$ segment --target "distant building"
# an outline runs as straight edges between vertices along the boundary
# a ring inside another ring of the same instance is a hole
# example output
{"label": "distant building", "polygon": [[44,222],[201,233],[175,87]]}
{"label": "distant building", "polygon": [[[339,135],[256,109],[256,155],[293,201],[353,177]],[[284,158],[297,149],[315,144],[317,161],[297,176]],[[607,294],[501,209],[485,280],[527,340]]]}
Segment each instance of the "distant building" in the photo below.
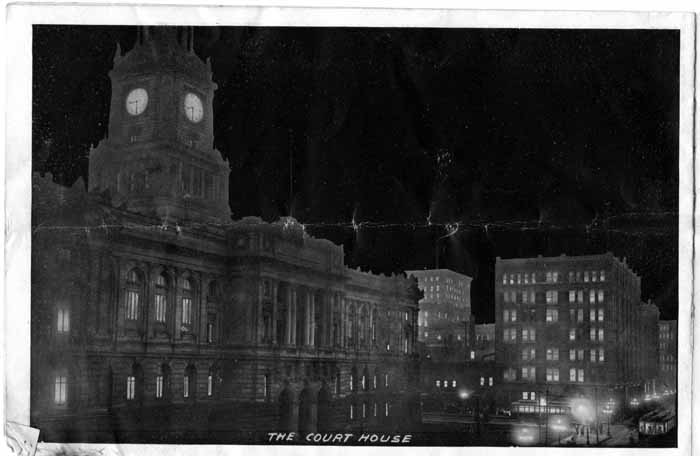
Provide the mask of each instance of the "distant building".
{"label": "distant building", "polygon": [[423,298],[419,301],[418,334],[418,340],[428,347],[464,347],[470,337],[469,331],[471,318],[471,308],[470,287],[472,278],[447,269],[435,269],[433,270],[420,270],[406,271],[406,275],[415,277],[418,281],[418,287],[423,293]]}
{"label": "distant building", "polygon": [[677,391],[677,357],[678,345],[677,320],[661,320],[659,323],[659,336],[658,338],[659,348],[658,352],[659,356],[659,367],[660,387],[662,390]]}
{"label": "distant building", "polygon": [[625,262],[608,253],[603,255],[546,257],[507,259],[497,258],[495,268],[496,344],[496,362],[503,365],[503,381],[513,401],[524,410],[536,412],[539,401],[547,397],[551,400],[583,395],[594,399],[599,395],[628,394],[631,388],[641,388],[647,374],[643,367],[643,340],[642,309],[640,305],[640,279]]}
{"label": "distant building", "polygon": [[474,360],[493,360],[495,356],[495,323],[489,323],[487,324],[479,324],[474,326],[474,342],[469,348],[469,359]]}
{"label": "distant building", "polygon": [[641,361],[642,377],[645,382],[645,393],[656,393],[659,374],[659,308],[650,301],[641,305],[641,310],[642,314],[641,319]]}

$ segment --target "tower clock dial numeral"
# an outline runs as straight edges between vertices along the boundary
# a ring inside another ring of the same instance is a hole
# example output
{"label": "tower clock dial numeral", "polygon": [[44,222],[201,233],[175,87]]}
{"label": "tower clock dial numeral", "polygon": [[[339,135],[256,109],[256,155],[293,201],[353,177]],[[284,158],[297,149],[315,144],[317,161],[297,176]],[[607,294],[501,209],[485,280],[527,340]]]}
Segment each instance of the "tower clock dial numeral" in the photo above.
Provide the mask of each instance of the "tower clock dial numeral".
{"label": "tower clock dial numeral", "polygon": [[148,104],[148,94],[146,90],[142,88],[137,88],[130,91],[126,99],[126,109],[129,114],[134,116],[139,115],[144,112]]}
{"label": "tower clock dial numeral", "polygon": [[198,123],[203,117],[203,105],[201,99],[196,94],[192,93],[187,93],[184,99],[184,109],[187,119],[194,123]]}

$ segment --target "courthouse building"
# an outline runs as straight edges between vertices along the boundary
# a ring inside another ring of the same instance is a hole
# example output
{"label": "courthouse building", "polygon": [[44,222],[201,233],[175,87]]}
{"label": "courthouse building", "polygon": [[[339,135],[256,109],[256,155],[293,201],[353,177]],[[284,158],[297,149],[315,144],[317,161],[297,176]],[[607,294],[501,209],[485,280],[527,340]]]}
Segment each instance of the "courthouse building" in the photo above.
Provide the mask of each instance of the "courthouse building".
{"label": "courthouse building", "polygon": [[544,257],[509,259],[497,258],[495,267],[496,343],[496,360],[503,365],[503,381],[512,401],[522,410],[537,411],[536,404],[546,396],[557,399],[564,405],[570,398],[584,396],[593,401],[600,397],[629,395],[631,389],[640,389],[650,373],[644,367],[644,338],[643,311],[640,299],[640,278],[625,262],[608,253],[603,255]]}
{"label": "courthouse building", "polygon": [[415,280],[402,275],[381,276],[345,267],[343,247],[308,235],[301,224],[289,217],[270,224],[251,216],[232,223],[228,200],[229,165],[213,147],[213,99],[215,88],[210,65],[194,54],[191,28],[140,27],[135,47],[123,56],[118,47],[111,76],[112,90],[108,136],[90,151],[88,192],[80,179],[70,190],[50,182],[50,176],[34,178],[32,269],[32,348],[31,421],[47,440],[193,441],[242,440],[245,431],[386,428],[417,421],[413,380],[417,379],[416,342],[419,292]]}

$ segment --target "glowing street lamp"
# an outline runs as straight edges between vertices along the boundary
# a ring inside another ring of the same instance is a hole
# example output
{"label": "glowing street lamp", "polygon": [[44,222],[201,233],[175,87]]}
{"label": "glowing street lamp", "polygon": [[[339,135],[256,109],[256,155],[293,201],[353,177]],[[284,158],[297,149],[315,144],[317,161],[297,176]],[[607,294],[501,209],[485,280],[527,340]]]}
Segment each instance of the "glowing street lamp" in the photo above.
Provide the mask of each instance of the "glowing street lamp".
{"label": "glowing street lamp", "polygon": [[586,444],[589,445],[590,441],[589,426],[594,421],[595,411],[593,406],[590,400],[586,398],[576,398],[571,401],[570,406],[574,418],[580,423],[586,425]]}
{"label": "glowing street lamp", "polygon": [[514,435],[513,435],[515,442],[521,445],[531,445],[537,442],[537,434],[536,427],[532,426],[521,426],[514,429]]}
{"label": "glowing street lamp", "polygon": [[552,422],[550,426],[552,430],[556,432],[557,436],[558,444],[561,445],[561,433],[566,431],[568,428],[568,424],[564,417],[558,416]]}

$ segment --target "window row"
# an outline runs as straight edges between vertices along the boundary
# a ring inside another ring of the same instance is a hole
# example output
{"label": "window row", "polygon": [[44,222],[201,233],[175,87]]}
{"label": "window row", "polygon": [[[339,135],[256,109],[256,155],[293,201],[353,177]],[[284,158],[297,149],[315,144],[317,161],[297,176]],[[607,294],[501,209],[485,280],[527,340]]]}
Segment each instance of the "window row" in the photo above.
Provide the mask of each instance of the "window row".
{"label": "window row", "polygon": [[[378,387],[378,375],[376,374],[373,375],[370,382],[369,374],[365,374],[359,377],[355,372],[351,372],[349,379],[349,391],[367,391],[372,389],[376,390]],[[386,372],[383,376],[383,387],[388,389],[390,382],[390,375]],[[359,379],[359,385],[357,383]]]}
{"label": "window row", "polygon": [[[604,342],[604,328],[590,328],[589,333],[589,337],[590,341],[595,341]],[[569,330],[569,341],[576,341],[578,332],[574,327]]]}
{"label": "window row", "polygon": [[[349,409],[349,420],[361,419],[360,418],[364,419],[368,417],[369,409],[369,404],[365,402],[361,404],[350,404]],[[389,402],[384,402],[383,411],[384,416],[386,417],[390,416],[390,411],[391,407]],[[378,405],[375,401],[372,405],[372,414],[374,417],[378,417]]]}
{"label": "window row", "polygon": [[[558,271],[546,271],[543,273],[537,273],[533,272],[523,273],[504,273],[502,277],[502,284],[507,285],[546,283],[559,283],[560,276]],[[605,269],[598,271],[568,271],[568,282],[573,283],[582,282],[586,283],[591,282],[605,282],[606,278]]]}
{"label": "window row", "polygon": [[[523,290],[521,291],[511,290],[503,292],[503,302],[508,303],[537,304],[536,294],[534,290]],[[599,290],[590,289],[587,294],[589,303],[603,303],[605,300],[605,290]],[[568,302],[571,304],[576,303],[583,304],[586,290],[568,290]],[[547,290],[544,295],[546,304],[558,304],[560,291],[554,290]]]}
{"label": "window row", "polygon": [[[125,298],[125,317],[127,321],[136,321],[141,319],[144,288],[143,274],[136,269],[132,269],[127,275]],[[156,322],[165,324],[167,322],[169,307],[168,308],[169,285],[168,279],[163,273],[156,277],[154,286],[155,292],[153,299],[154,318]],[[180,324],[187,326],[192,326],[195,297],[195,287],[193,282],[185,277],[179,290]],[[211,281],[208,292],[208,299],[216,299],[216,283]]]}
{"label": "window row", "polygon": [[[605,348],[599,348],[597,349],[590,349],[590,354],[589,358],[590,362],[605,362]],[[585,360],[585,349],[569,349],[569,361],[581,361]]]}
{"label": "window row", "polygon": [[[524,366],[520,368],[520,380],[536,382],[536,367],[530,366]],[[576,368],[569,368],[569,382],[584,382],[585,378],[584,369]],[[545,370],[545,380],[548,382],[560,382],[560,373],[559,368],[551,367],[547,367]],[[517,372],[513,367],[508,369],[504,370],[504,381],[515,381]],[[535,396],[533,392],[529,397],[529,400],[535,400]],[[523,391],[523,399],[528,401],[528,396]]]}

